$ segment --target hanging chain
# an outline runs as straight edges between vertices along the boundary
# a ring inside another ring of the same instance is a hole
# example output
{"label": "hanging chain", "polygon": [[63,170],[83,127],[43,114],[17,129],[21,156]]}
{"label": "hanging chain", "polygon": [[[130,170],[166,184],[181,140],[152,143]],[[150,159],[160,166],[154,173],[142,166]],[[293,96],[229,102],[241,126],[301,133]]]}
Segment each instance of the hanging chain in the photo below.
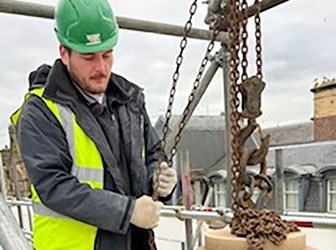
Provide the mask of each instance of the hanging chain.
{"label": "hanging chain", "polygon": [[[214,28],[212,38],[207,47],[205,55],[201,62],[201,64],[195,80],[194,82],[192,91],[188,98],[188,102],[182,114],[182,118],[178,125],[179,129],[174,139],[174,143],[169,153],[170,153],[167,160],[168,166],[172,167],[173,158],[177,151],[177,146],[181,138],[182,132],[186,124],[186,121],[190,111],[190,107],[194,100],[195,94],[199,86],[200,80],[201,80],[206,66],[210,59],[212,51],[214,47],[214,42],[220,31],[218,28]],[[191,28],[191,19],[194,14],[196,10],[196,1],[192,5],[190,9],[190,18],[185,27],[185,35],[182,40],[180,44],[180,53],[176,60],[176,69],[173,75],[173,82],[172,87],[170,91],[169,102],[165,117],[166,119],[163,128],[163,135],[161,140],[160,149],[160,158],[159,163],[164,157],[164,152],[166,145],[167,136],[169,129],[169,122],[172,115],[172,108],[176,91],[176,87],[179,76],[179,70],[183,60],[183,56],[182,54],[186,46],[187,42],[186,37],[189,32]],[[157,200],[157,194],[156,190],[159,183],[154,183],[154,194],[153,199],[156,198]],[[157,177],[160,175],[159,167],[156,173]],[[160,178],[155,178],[157,180]]]}
{"label": "hanging chain", "polygon": [[[180,74],[180,68],[183,61],[183,53],[187,45],[187,37],[192,27],[192,19],[197,9],[197,0],[195,0],[191,5],[189,11],[190,16],[184,27],[184,35],[180,43],[180,51],[176,59],[176,68],[172,78],[172,86],[170,91],[167,110],[165,116],[165,122],[163,128],[163,133],[160,145],[159,159],[159,163],[164,159],[166,142],[167,137],[169,129],[169,122],[171,118],[172,114],[172,110],[177,84]],[[158,200],[157,189],[159,185],[158,180],[161,173],[160,168],[156,168],[155,173],[157,178],[155,183],[153,183],[153,194],[152,196],[153,200]],[[168,163],[169,166],[172,165]]]}
{"label": "hanging chain", "polygon": [[[266,204],[267,196],[272,192],[272,183],[266,175],[266,162],[265,158],[267,154],[269,136],[263,136],[260,126],[256,121],[256,117],[262,113],[257,112],[246,105],[244,110],[244,99],[248,93],[241,92],[244,91],[257,91],[258,89],[251,89],[251,83],[255,84],[257,82],[263,90],[262,76],[262,59],[260,5],[259,0],[255,0],[254,4],[255,12],[254,20],[255,22],[255,36],[256,44],[255,48],[256,58],[256,77],[248,77],[247,71],[248,63],[248,47],[247,42],[248,38],[247,25],[248,19],[247,6],[247,0],[229,0],[229,36],[231,41],[230,46],[230,64],[231,68],[230,75],[231,84],[230,89],[231,98],[230,102],[231,112],[230,116],[232,141],[231,142],[232,152],[231,157],[232,161],[231,170],[232,176],[231,180],[232,188],[232,202],[231,206],[234,216],[231,225],[231,232],[238,236],[246,237],[249,246],[248,250],[262,250],[266,239],[276,245],[282,244],[286,239],[288,233],[298,231],[298,227],[293,223],[283,221],[277,213],[261,209],[255,209],[255,205],[251,200],[254,187],[258,187],[262,192],[257,201],[257,205],[262,207]],[[244,153],[244,145],[247,139],[257,127],[262,143],[260,148],[252,154],[246,156]],[[252,177],[246,173],[246,165],[255,165],[256,162],[260,163],[260,173]],[[248,118],[248,125],[242,129],[238,126],[240,118]],[[239,112],[240,104],[239,95],[242,95],[243,101],[242,113]],[[241,84],[237,84],[240,77]],[[255,93],[248,98],[255,97]],[[241,75],[238,67],[241,66]],[[240,65],[240,54],[242,56]]]}
{"label": "hanging chain", "polygon": [[[158,164],[164,159],[164,151],[166,144],[166,140],[169,128],[169,122],[172,115],[172,110],[177,83],[178,79],[179,79],[180,73],[179,73],[181,65],[183,61],[183,53],[187,45],[187,37],[192,27],[192,19],[197,9],[197,0],[195,0],[191,5],[189,11],[190,16],[184,27],[184,35],[180,43],[180,51],[176,59],[176,68],[172,78],[173,82],[172,81],[172,86],[170,92],[167,110],[165,116],[165,123],[163,129],[163,134],[162,139],[160,145],[159,159]],[[159,177],[161,173],[161,169],[156,167],[155,172],[156,178],[153,178],[154,183],[153,184],[153,192],[152,197],[154,201],[158,201],[158,193],[159,181]],[[155,242],[155,238],[154,231],[151,229],[149,233],[148,243],[151,250],[156,250],[157,248]]]}
{"label": "hanging chain", "polygon": [[[172,114],[172,109],[175,95],[176,91],[177,82],[179,78],[180,73],[179,73],[181,65],[183,61],[183,52],[186,47],[187,43],[187,36],[191,29],[192,25],[191,20],[196,11],[197,7],[197,0],[195,0],[190,8],[190,17],[184,28],[185,33],[180,43],[180,52],[176,60],[176,67],[175,71],[173,75],[173,81],[170,93],[168,105],[165,117],[165,122],[163,128],[163,135],[161,140],[159,158],[159,164],[164,158],[167,137],[169,129],[169,122],[171,118]],[[210,59],[212,51],[214,47],[214,42],[220,31],[219,26],[215,26],[213,33],[212,38],[207,47],[205,55],[201,62],[201,65],[199,69],[194,82],[192,91],[188,98],[188,102],[183,112],[181,120],[178,125],[178,131],[174,139],[174,143],[171,150],[167,160],[168,166],[171,167],[172,165],[173,158],[177,151],[177,146],[181,138],[182,132],[186,124],[188,115],[190,111],[190,107],[194,100],[195,94],[199,86],[200,80],[201,80],[206,66]],[[159,185],[159,177],[161,173],[160,168],[156,168],[155,172],[156,176],[156,181],[153,185],[153,194],[152,196],[153,200],[158,200],[158,194],[157,190]],[[155,242],[155,238],[153,230],[149,230],[149,245],[152,250],[156,250]]]}
{"label": "hanging chain", "polygon": [[238,123],[240,116],[238,110],[239,104],[238,93],[239,91],[238,86],[239,72],[238,68],[239,64],[239,23],[238,16],[239,0],[229,0],[229,31],[230,45],[229,49],[230,53],[230,82],[231,80],[230,93],[231,97],[230,104],[231,112],[230,116],[231,126],[230,130],[232,137],[231,145],[232,149],[231,159],[232,163],[231,167],[232,179],[231,177],[232,193],[231,192],[232,200],[231,209],[235,213],[239,207],[237,203],[237,199],[238,193],[241,188],[240,177],[240,172],[239,170],[241,154],[239,146],[239,142],[238,135],[240,128]]}
{"label": "hanging chain", "polygon": [[248,37],[247,27],[248,21],[248,16],[247,9],[248,5],[246,0],[243,0],[241,4],[241,13],[239,17],[241,21],[242,26],[241,37],[242,42],[241,49],[242,57],[241,68],[242,66],[241,82],[245,81],[248,77],[247,71],[248,63],[248,57],[247,59],[248,53],[248,47],[247,43]]}
{"label": "hanging chain", "polygon": [[[190,16],[184,27],[184,35],[180,43],[180,51],[176,59],[176,68],[172,78],[173,79],[172,86],[170,92],[167,110],[165,116],[165,122],[163,128],[163,133],[160,145],[159,159],[158,161],[159,165],[164,158],[165,153],[166,141],[169,129],[169,122],[171,118],[172,114],[172,109],[175,95],[176,91],[177,82],[179,78],[180,74],[180,68],[183,61],[183,53],[187,45],[187,37],[192,27],[192,19],[197,9],[197,0],[195,0],[192,4],[189,10]],[[159,167],[155,171],[156,178],[155,179],[155,183],[153,183],[153,193],[152,197],[154,201],[158,200],[158,194],[159,178],[161,171]],[[175,138],[175,144],[171,151],[171,155],[168,159],[168,166],[171,166],[173,157],[176,152],[176,146],[180,139],[180,135],[184,125],[181,126],[178,135],[178,139]],[[156,250],[155,237],[153,230],[149,230],[149,237],[148,242],[151,250]],[[208,59],[205,62],[203,59],[199,75],[201,77]],[[213,39],[210,43],[207,49],[207,54],[210,53],[213,47]],[[189,104],[192,100],[189,97]],[[199,82],[198,77],[195,82]],[[195,84],[194,87],[195,90]]]}
{"label": "hanging chain", "polygon": [[206,51],[204,58],[202,60],[201,65],[197,74],[196,78],[194,82],[192,91],[188,98],[188,102],[183,112],[181,121],[179,122],[178,127],[179,129],[174,139],[174,144],[172,147],[168,160],[168,165],[171,166],[173,158],[177,151],[177,146],[181,138],[181,135],[184,128],[186,124],[188,115],[190,111],[190,107],[194,100],[195,96],[195,94],[199,86],[200,80],[201,80],[206,66],[211,57],[211,52],[213,49],[215,40],[220,31],[221,30],[215,29],[213,33],[212,39],[208,45]]}
{"label": "hanging chain", "polygon": [[[181,138],[181,135],[186,124],[186,121],[190,111],[190,107],[194,100],[195,94],[199,86],[199,84],[207,64],[210,59],[211,53],[214,47],[214,42],[216,38],[220,31],[221,30],[215,29],[213,33],[212,39],[208,45],[205,55],[203,59],[195,80],[194,82],[192,91],[188,98],[188,102],[183,112],[182,118],[178,125],[179,129],[174,139],[174,143],[170,152],[167,162],[169,167],[171,167],[173,158],[177,151],[177,147],[179,142]],[[155,174],[157,175],[156,182],[154,186],[153,197],[154,200],[158,198],[157,188],[159,184],[158,182],[160,173],[160,168],[155,169]],[[152,250],[156,250],[156,248],[154,240],[155,238],[153,230],[150,230],[149,244]],[[167,113],[170,115],[166,117],[165,125],[169,123],[169,120],[171,116],[171,104],[170,106],[170,110],[167,110]],[[166,144],[165,137],[162,141],[161,146]],[[173,102],[174,98],[174,94],[172,98],[169,99]],[[161,156],[164,153],[161,151]],[[175,89],[174,92],[175,95]],[[166,118],[169,117],[169,119]],[[158,161],[161,162],[161,160]],[[168,129],[168,124],[167,127]]]}
{"label": "hanging chain", "polygon": [[261,79],[263,78],[262,69],[262,55],[261,36],[261,23],[260,12],[261,8],[260,4],[260,0],[255,0],[254,5],[255,9],[256,7],[255,22],[255,30],[256,48],[255,46],[256,54],[256,60],[257,72],[257,76]]}

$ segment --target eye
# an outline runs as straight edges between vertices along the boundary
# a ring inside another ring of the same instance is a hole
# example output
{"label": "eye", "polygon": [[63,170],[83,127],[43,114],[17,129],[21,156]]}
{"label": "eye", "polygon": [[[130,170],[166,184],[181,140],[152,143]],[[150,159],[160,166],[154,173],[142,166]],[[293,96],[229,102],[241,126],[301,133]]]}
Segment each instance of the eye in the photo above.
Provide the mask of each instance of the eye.
{"label": "eye", "polygon": [[112,53],[111,52],[109,53],[105,53],[103,56],[104,59],[108,59],[112,57]]}
{"label": "eye", "polygon": [[92,61],[93,59],[93,57],[91,56],[83,56],[85,57],[81,57],[86,61]]}

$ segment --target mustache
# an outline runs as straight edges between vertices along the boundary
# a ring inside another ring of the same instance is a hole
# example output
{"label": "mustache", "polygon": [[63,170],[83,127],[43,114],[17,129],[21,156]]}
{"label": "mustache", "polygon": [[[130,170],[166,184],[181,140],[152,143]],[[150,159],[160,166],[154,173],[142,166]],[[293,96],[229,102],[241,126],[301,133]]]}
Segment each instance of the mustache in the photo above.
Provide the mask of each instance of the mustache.
{"label": "mustache", "polygon": [[107,76],[108,75],[101,72],[99,72],[90,77],[92,79],[106,78]]}

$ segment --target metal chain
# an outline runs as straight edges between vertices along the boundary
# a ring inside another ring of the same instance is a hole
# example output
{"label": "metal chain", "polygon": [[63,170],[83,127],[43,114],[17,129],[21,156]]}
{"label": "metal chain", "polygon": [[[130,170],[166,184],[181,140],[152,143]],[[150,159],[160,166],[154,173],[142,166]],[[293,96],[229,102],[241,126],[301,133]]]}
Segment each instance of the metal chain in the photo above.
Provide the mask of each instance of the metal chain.
{"label": "metal chain", "polygon": [[248,57],[247,59],[248,53],[248,47],[247,43],[248,37],[247,27],[248,21],[248,15],[247,11],[248,5],[246,0],[243,0],[241,4],[241,13],[239,17],[240,17],[242,26],[241,38],[242,42],[241,49],[242,57],[241,68],[242,66],[241,82],[245,81],[248,77],[247,71],[248,63]]}
{"label": "metal chain", "polygon": [[255,22],[255,30],[256,48],[255,46],[256,54],[256,60],[257,72],[257,76],[261,79],[263,78],[262,69],[262,55],[261,36],[261,23],[260,12],[261,8],[260,4],[260,0],[255,0],[254,5],[256,9],[256,13],[254,18]]}
{"label": "metal chain", "polygon": [[238,236],[242,236],[246,237],[249,246],[248,250],[262,250],[265,242],[267,240],[278,246],[282,244],[286,239],[288,233],[295,232],[299,231],[298,227],[292,222],[283,221],[279,215],[275,211],[263,210],[247,209],[238,212],[237,220],[235,220],[232,226],[235,230]]}
{"label": "metal chain", "polygon": [[[176,59],[176,68],[172,78],[173,82],[172,81],[172,86],[170,92],[167,110],[165,116],[166,119],[163,128],[163,133],[160,145],[160,149],[158,163],[159,165],[164,158],[164,152],[166,144],[166,140],[169,128],[169,122],[172,115],[172,110],[177,83],[178,79],[179,79],[180,73],[179,73],[181,65],[183,61],[183,53],[187,45],[187,37],[192,27],[192,19],[197,9],[197,0],[195,0],[191,5],[189,11],[189,18],[184,27],[184,35],[180,43],[180,51]],[[159,177],[161,173],[161,168],[157,167],[154,174],[156,175],[155,181],[153,184],[153,192],[152,197],[154,201],[158,200],[159,196],[158,197]],[[155,242],[155,238],[154,231],[151,229],[149,233],[148,243],[151,250],[157,250]],[[154,177],[153,180],[154,182]]]}
{"label": "metal chain", "polygon": [[194,100],[195,94],[199,86],[200,80],[201,80],[206,66],[209,61],[211,56],[211,52],[213,49],[215,40],[220,31],[219,29],[214,29],[212,39],[208,45],[206,51],[204,58],[202,60],[201,65],[197,74],[194,82],[192,91],[188,98],[188,102],[183,112],[181,121],[179,122],[178,127],[179,129],[174,139],[174,144],[172,147],[168,160],[168,165],[171,166],[173,158],[177,151],[177,146],[181,138],[181,135],[184,128],[186,124],[186,121],[190,111],[190,107]]}
{"label": "metal chain", "polygon": [[[212,51],[214,47],[214,42],[220,31],[219,26],[214,26],[216,27],[213,32],[212,38],[207,47],[205,55],[201,62],[201,65],[199,69],[194,82],[192,91],[188,98],[188,102],[182,114],[182,118],[178,125],[179,129],[174,139],[174,143],[171,150],[167,160],[168,166],[172,167],[173,158],[177,151],[177,147],[180,140],[182,132],[186,124],[186,121],[190,111],[190,107],[194,100],[195,94],[199,86],[200,80],[201,80],[206,66],[210,59]],[[183,60],[182,53],[185,47],[182,46],[182,44],[187,44],[181,42],[181,51],[176,61],[176,68],[175,72],[173,76],[173,82],[172,87],[170,93],[169,102],[166,114],[166,118],[165,123],[163,129],[163,136],[161,140],[160,157],[161,161],[164,157],[164,151],[166,144],[167,135],[169,130],[169,122],[172,115],[172,106],[174,101],[174,97],[176,92],[176,84],[179,77],[179,69]],[[159,176],[161,172],[156,171],[157,176]],[[154,190],[158,186],[157,182],[154,186]],[[192,13],[191,10],[194,8],[190,8],[190,13]]]}
{"label": "metal chain", "polygon": [[230,64],[231,68],[230,73],[230,79],[231,83],[230,90],[231,97],[230,104],[231,112],[230,116],[231,126],[230,130],[232,137],[231,145],[232,149],[231,159],[232,163],[231,167],[232,179],[231,177],[232,192],[231,194],[232,198],[232,202],[231,207],[234,213],[238,210],[237,196],[241,188],[240,177],[240,172],[239,170],[241,154],[239,147],[239,143],[238,134],[240,130],[240,127],[238,122],[240,118],[240,115],[238,111],[239,104],[238,93],[239,91],[238,86],[239,72],[238,68],[239,64],[239,30],[238,9],[239,0],[229,0],[229,26],[230,48]]}
{"label": "metal chain", "polygon": [[[257,72],[256,74],[259,79],[262,79],[262,69],[261,38],[261,30],[260,9],[261,11],[259,0],[255,0],[254,4],[255,12],[254,16],[255,24],[255,34],[256,44],[255,48],[256,58],[256,64]],[[248,61],[247,63],[247,30],[248,17],[247,10],[247,0],[242,0],[241,7],[242,5],[241,17],[242,21],[242,53],[243,57],[242,64],[242,76],[241,80],[243,84],[248,77],[247,70]],[[270,179],[266,175],[266,162],[264,159],[264,163],[260,163],[260,173],[254,176],[254,183],[249,183],[261,190],[259,197],[260,198],[263,193],[264,197],[263,201],[265,201],[265,197],[267,193],[271,192],[272,186],[264,184],[261,180],[266,180]],[[258,129],[260,137],[259,138],[263,140],[262,130],[259,124],[257,123],[255,118],[250,118],[248,122],[254,124]],[[252,201],[253,189],[248,192],[244,187],[241,193],[244,193],[249,199],[251,204],[255,203]],[[247,175],[246,170],[246,164],[241,168],[242,174]],[[257,209],[260,205],[262,204],[257,204]],[[244,147],[244,144],[239,146]],[[261,199],[257,200],[261,202]],[[265,167],[261,166],[265,165]]]}
{"label": "metal chain", "polygon": [[[180,42],[180,51],[176,59],[176,68],[172,78],[173,82],[170,91],[167,110],[165,116],[165,122],[163,128],[163,133],[160,145],[159,160],[158,162],[160,162],[164,159],[166,142],[167,137],[169,129],[169,122],[171,118],[172,114],[172,110],[177,83],[180,75],[180,68],[183,61],[183,53],[187,45],[187,37],[192,27],[192,19],[197,9],[197,0],[195,0],[191,5],[189,11],[190,16],[184,27],[184,35]],[[158,200],[157,188],[159,184],[158,182],[158,178],[156,178],[156,182],[152,184],[154,188],[152,196],[153,200]],[[160,167],[155,172],[156,176],[159,177],[160,173]]]}
{"label": "metal chain", "polygon": [[[275,211],[258,210],[253,207],[254,203],[250,202],[253,192],[254,187],[258,187],[262,192],[257,201],[257,207],[264,207],[267,200],[267,196],[272,192],[272,184],[266,175],[266,159],[262,160],[260,173],[255,176],[246,175],[246,165],[248,160],[243,156],[245,140],[243,144],[240,137],[244,129],[240,129],[239,122],[241,115],[238,110],[240,106],[238,81],[240,76],[239,67],[239,53],[241,48],[241,81],[243,82],[248,79],[247,68],[248,67],[247,24],[248,19],[247,12],[247,0],[229,0],[229,36],[231,40],[230,51],[230,64],[231,68],[230,75],[231,85],[230,89],[231,97],[230,103],[231,109],[231,115],[230,113],[232,141],[231,140],[232,153],[231,157],[232,161],[231,169],[232,175],[232,209],[234,213],[234,217],[231,224],[231,232],[236,235],[246,237],[249,246],[248,250],[262,250],[266,239],[276,245],[281,245],[286,239],[288,233],[299,231],[298,227],[293,223],[283,221]],[[261,23],[260,16],[260,4],[259,0],[255,0],[254,4],[255,10],[255,34],[256,44],[255,48],[257,77],[261,80],[263,76],[262,71]],[[261,139],[265,142],[267,138],[263,136],[261,129],[255,118],[249,118],[249,123],[254,126],[253,129],[257,128]]]}
{"label": "metal chain", "polygon": [[[220,31],[219,27],[217,24],[214,29],[212,38],[207,47],[205,55],[201,62],[201,65],[199,69],[194,82],[192,91],[188,98],[188,102],[183,112],[181,121],[179,122],[178,127],[179,129],[174,139],[174,143],[171,150],[167,160],[168,166],[171,167],[173,158],[177,151],[177,146],[181,138],[182,132],[186,124],[186,121],[190,111],[190,107],[194,100],[195,94],[199,86],[200,80],[201,80],[206,66],[210,59],[212,50],[213,50],[215,40]],[[187,35],[191,29],[191,20],[196,11],[197,5],[196,6],[197,0],[190,6],[190,18],[185,26],[185,34],[180,44],[180,52],[176,60],[176,67],[175,71],[173,75],[173,81],[172,86],[170,92],[169,101],[165,117],[166,118],[165,123],[163,129],[163,135],[161,140],[159,158],[159,163],[164,159],[164,155],[166,143],[167,136],[169,129],[169,122],[172,115],[172,108],[176,91],[176,87],[179,76],[179,70],[181,65],[183,61],[183,52],[187,44]],[[157,168],[155,172],[156,176],[156,181],[153,185],[153,200],[157,200],[158,196],[157,189],[159,185],[159,177],[161,173],[160,168]],[[151,250],[156,250],[155,242],[155,238],[153,230],[150,230],[149,237],[149,243]]]}
{"label": "metal chain", "polygon": [[[236,8],[236,26],[235,28],[237,33],[236,36],[236,48],[238,51],[234,52],[237,54],[239,53],[239,49],[241,49],[241,73],[240,78],[243,83],[248,77],[247,69],[248,65],[248,44],[247,46],[248,34],[247,28],[248,20],[248,15],[247,11],[248,5],[246,0],[242,0],[242,2],[236,0],[236,6],[239,6],[240,9]],[[240,102],[238,97],[238,93],[240,92],[238,83],[236,81],[234,88],[238,90],[235,96],[232,96],[233,100],[232,101],[237,103],[238,105],[235,112],[239,114],[234,117],[238,129],[237,133],[234,128],[236,135],[234,136],[238,138],[233,141],[232,149],[234,146],[236,151],[237,151],[236,156],[238,159],[237,163],[237,167],[234,165],[233,173],[238,168],[239,174],[239,178],[237,173],[236,175],[238,184],[236,188],[235,197],[236,195],[235,206],[236,206],[234,212],[238,212],[238,209],[242,207],[239,196],[243,193],[247,196],[247,192],[244,187],[246,185],[243,180],[243,176],[246,175],[246,170],[243,164],[243,152],[241,142],[239,139],[239,134],[241,130],[238,123],[241,117],[238,108],[240,106]],[[236,67],[240,66],[239,65],[239,61],[237,61]],[[253,188],[249,190],[253,193]],[[249,193],[249,197],[253,196]],[[244,190],[244,192],[241,191]]]}

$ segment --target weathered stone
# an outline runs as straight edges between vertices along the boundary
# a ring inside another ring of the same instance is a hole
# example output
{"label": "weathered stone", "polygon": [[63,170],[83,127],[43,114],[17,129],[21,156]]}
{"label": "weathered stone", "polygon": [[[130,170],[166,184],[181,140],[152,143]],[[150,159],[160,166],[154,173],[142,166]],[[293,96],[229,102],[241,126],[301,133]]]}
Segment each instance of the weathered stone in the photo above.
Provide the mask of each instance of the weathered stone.
{"label": "weathered stone", "polygon": [[[30,182],[24,165],[23,162],[19,162],[15,164],[13,164],[12,160],[16,161],[12,157],[10,151],[10,149],[6,148],[0,151],[3,162],[3,170],[5,182],[5,186],[7,191],[7,196],[10,197],[14,197],[19,196],[19,198],[25,198],[30,197]],[[17,184],[15,186],[15,179],[17,180]],[[14,168],[11,172],[11,165]],[[15,187],[19,188],[15,191]]]}

